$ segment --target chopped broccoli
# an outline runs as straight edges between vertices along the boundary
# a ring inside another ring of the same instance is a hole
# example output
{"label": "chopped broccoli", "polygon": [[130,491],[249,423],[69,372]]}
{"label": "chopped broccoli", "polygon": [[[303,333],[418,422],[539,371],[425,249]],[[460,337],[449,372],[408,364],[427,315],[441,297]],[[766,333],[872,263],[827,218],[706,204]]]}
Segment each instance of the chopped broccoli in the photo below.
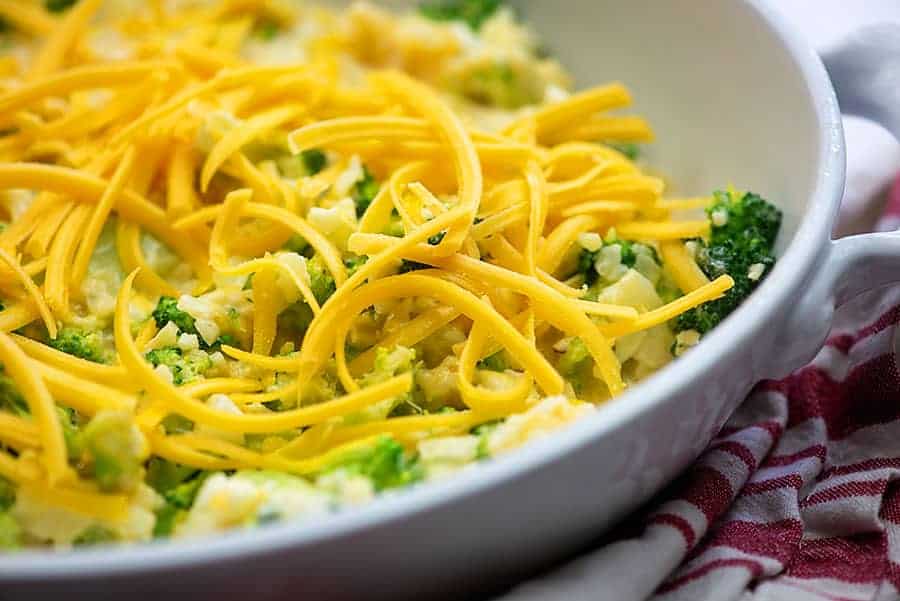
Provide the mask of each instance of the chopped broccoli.
{"label": "chopped broccoli", "polygon": [[348,276],[351,276],[361,267],[368,261],[368,256],[357,256],[355,255],[344,259],[344,264],[348,272]]}
{"label": "chopped broccoli", "polygon": [[162,419],[161,423],[167,435],[180,434],[193,431],[194,427],[194,422],[176,413],[170,413]]}
{"label": "chopped broccoli", "polygon": [[147,464],[146,482],[159,493],[162,494],[184,482],[196,475],[200,471],[195,468],[175,463],[159,457],[152,457]]}
{"label": "chopped broccoli", "polygon": [[324,304],[336,290],[335,282],[333,278],[321,258],[318,255],[307,261],[307,270],[310,280],[310,288],[320,305]]}
{"label": "chopped broccoli", "polygon": [[29,413],[28,404],[15,382],[9,376],[5,375],[2,364],[0,364],[0,408],[18,415],[24,415]]}
{"label": "chopped broccoli", "polygon": [[146,442],[142,434],[135,425],[129,412],[117,411],[102,411],[93,417],[81,432],[80,443],[87,458],[91,463],[93,475],[101,490],[131,492],[142,482],[144,470],[142,466],[147,450]]}
{"label": "chopped broccoli", "polygon": [[57,414],[61,425],[68,456],[73,459],[77,459],[81,453],[81,449],[80,434],[77,425],[77,415],[74,409],[67,407],[56,407]]}
{"label": "chopped broccoli", "polygon": [[97,524],[93,524],[84,530],[72,540],[74,546],[90,546],[114,542],[119,538],[116,532],[104,526]]}
{"label": "chopped broccoli", "polygon": [[285,177],[294,178],[305,177],[315,175],[323,170],[327,165],[327,157],[321,150],[315,149],[311,149],[303,151],[297,155],[277,157],[276,163],[280,171]]}
{"label": "chopped broccoli", "polygon": [[178,301],[174,297],[162,296],[152,314],[158,328],[164,327],[167,323],[171,322],[175,324],[181,332],[189,334],[196,334],[195,321],[191,315],[177,308]]}
{"label": "chopped broccoli", "polygon": [[327,157],[321,150],[315,149],[309,149],[304,151],[300,155],[304,165],[308,174],[313,175],[317,174],[325,168],[327,164]]}
{"label": "chopped broccoli", "polygon": [[535,84],[534,78],[509,64],[501,62],[489,62],[470,70],[458,83],[459,92],[467,98],[479,104],[507,109],[517,109],[528,105],[537,103],[541,100],[543,91],[541,87]]}
{"label": "chopped broccoli", "polygon": [[22,535],[21,527],[12,515],[6,512],[0,512],[0,550],[11,550],[20,548]]}
{"label": "chopped broccoli", "polygon": [[607,145],[622,154],[631,161],[634,161],[640,157],[641,149],[639,144],[623,142],[621,143],[611,143]]}
{"label": "chopped broccoli", "polygon": [[722,297],[699,306],[679,316],[675,328],[676,332],[691,330],[704,334],[715,327],[742,303],[760,283],[775,264],[774,245],[780,227],[782,214],[778,209],[755,193],[719,192],[714,193],[714,202],[707,210],[711,223],[711,233],[708,243],[701,240],[694,241],[697,263],[707,276],[713,279],[727,273],[734,279],[734,287]]}
{"label": "chopped broccoli", "polygon": [[374,488],[378,491],[404,486],[421,480],[423,476],[421,468],[415,458],[407,455],[404,449],[399,443],[389,436],[381,436],[373,446],[349,452],[346,456],[324,471],[329,472],[341,469],[353,474],[368,477],[372,481]]}
{"label": "chopped broccoli", "polygon": [[0,475],[0,512],[6,511],[14,504],[16,497],[16,492],[15,487],[12,482]]}
{"label": "chopped broccoli", "polygon": [[352,192],[352,197],[355,204],[355,208],[357,217],[361,218],[379,191],[380,186],[366,167],[363,167],[363,177],[354,184]]}
{"label": "chopped broccoli", "polygon": [[309,243],[302,236],[294,234],[290,237],[283,247],[285,250],[299,254],[303,254],[303,252],[309,248]]}
{"label": "chopped broccoli", "polygon": [[185,355],[181,349],[174,346],[151,350],[144,356],[153,366],[164,365],[171,371],[174,385],[181,385],[197,379],[212,367],[212,361],[207,353],[201,351],[191,352]]}
{"label": "chopped broccoli", "polygon": [[104,363],[106,359],[99,335],[94,332],[88,332],[72,327],[65,327],[59,331],[57,337],[49,341],[49,345],[55,349],[82,359],[98,363]]}
{"label": "chopped broccoli", "polygon": [[583,275],[585,284],[592,286],[602,275],[604,280],[615,281],[623,274],[626,269],[634,267],[637,259],[637,247],[650,248],[629,241],[614,238],[603,241],[603,246],[595,251],[591,251],[583,248],[578,257],[577,272]]}
{"label": "chopped broccoli", "polygon": [[45,0],[44,4],[46,9],[51,12],[56,13],[60,13],[65,11],[75,4],[76,4],[77,0]]}
{"label": "chopped broccoli", "polygon": [[567,377],[574,376],[584,361],[591,357],[587,347],[580,338],[571,338],[565,351],[559,361],[559,370],[561,374]]}
{"label": "chopped broccoli", "polygon": [[502,420],[493,420],[479,425],[470,430],[470,434],[474,435],[479,438],[476,453],[476,459],[481,460],[491,457],[490,446],[490,436],[502,422]]}
{"label": "chopped broccoli", "polygon": [[4,309],[5,311],[5,306],[1,300],[0,303],[0,311],[1,313]]}
{"label": "chopped broccoli", "polygon": [[480,369],[501,372],[511,368],[507,359],[503,350],[501,350],[481,360],[477,363],[477,367]]}
{"label": "chopped broccoli", "polygon": [[502,0],[431,0],[422,3],[419,7],[420,12],[427,18],[437,21],[463,21],[473,30],[477,31],[499,8],[502,4]]}
{"label": "chopped broccoli", "polygon": [[170,535],[179,521],[185,516],[188,509],[192,506],[200,487],[210,473],[205,472],[189,467],[176,464],[154,456],[148,464],[146,481],[165,499],[165,504],[156,511],[157,520],[154,529],[154,536],[159,537]]}
{"label": "chopped broccoli", "polygon": [[265,41],[271,41],[278,35],[279,31],[278,24],[272,21],[265,21],[258,24],[254,30],[256,36]]}
{"label": "chopped broccoli", "polygon": [[446,231],[442,231],[429,237],[427,241],[429,245],[437,246],[441,243],[446,235]]}

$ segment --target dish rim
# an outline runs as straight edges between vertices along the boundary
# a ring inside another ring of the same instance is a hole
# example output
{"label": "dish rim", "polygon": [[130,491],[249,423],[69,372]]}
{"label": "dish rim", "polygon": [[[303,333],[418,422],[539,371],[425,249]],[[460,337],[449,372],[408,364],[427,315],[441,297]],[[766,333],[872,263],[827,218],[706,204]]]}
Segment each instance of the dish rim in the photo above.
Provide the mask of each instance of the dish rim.
{"label": "dish rim", "polygon": [[66,551],[28,550],[0,556],[0,581],[43,581],[69,578],[76,573],[78,578],[120,577],[172,568],[196,568],[248,555],[270,554],[290,548],[298,549],[402,520],[412,514],[432,510],[505,483],[587,446],[593,441],[643,416],[675,391],[697,383],[710,364],[767,325],[765,318],[791,305],[789,299],[830,245],[831,227],[841,199],[844,179],[845,155],[841,117],[832,85],[818,55],[765,0],[741,0],[773,31],[804,80],[817,124],[819,154],[815,180],[807,206],[792,240],[766,281],[723,325],[710,333],[703,343],[708,352],[693,358],[690,362],[676,361],[566,429],[566,436],[553,435],[443,481],[386,495],[366,506],[330,516],[318,522],[288,521],[273,525],[184,540],[161,540],[128,546]]}

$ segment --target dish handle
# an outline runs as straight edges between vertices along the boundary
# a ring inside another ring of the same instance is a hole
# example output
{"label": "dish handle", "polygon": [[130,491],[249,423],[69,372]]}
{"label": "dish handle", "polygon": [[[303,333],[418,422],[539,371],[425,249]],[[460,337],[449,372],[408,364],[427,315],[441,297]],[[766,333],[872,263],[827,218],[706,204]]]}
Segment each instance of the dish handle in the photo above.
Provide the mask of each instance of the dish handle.
{"label": "dish handle", "polygon": [[[796,349],[796,356],[780,356],[778,363],[766,376],[781,377],[812,359],[819,345],[830,331],[834,310],[862,293],[900,281],[900,232],[866,233],[832,241],[825,259],[818,267],[803,295],[794,306],[781,331],[779,347],[790,351]],[[881,124],[900,141],[900,23],[891,23],[864,27],[821,55],[833,83],[842,112],[867,118]],[[796,344],[800,340],[809,344]]]}

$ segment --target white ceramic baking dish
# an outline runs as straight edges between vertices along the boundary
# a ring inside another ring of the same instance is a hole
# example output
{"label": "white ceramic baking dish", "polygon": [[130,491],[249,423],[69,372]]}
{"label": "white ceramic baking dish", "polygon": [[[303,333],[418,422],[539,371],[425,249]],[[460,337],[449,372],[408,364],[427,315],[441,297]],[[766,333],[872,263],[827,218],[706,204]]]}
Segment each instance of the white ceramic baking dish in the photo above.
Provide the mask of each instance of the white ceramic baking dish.
{"label": "white ceramic baking dish", "polygon": [[[614,521],[643,502],[696,456],[758,379],[782,375],[810,359],[826,335],[835,305],[866,289],[900,279],[900,237],[882,234],[831,241],[830,232],[844,184],[844,147],[839,110],[833,88],[818,56],[760,0],[531,0],[518,3],[522,12],[583,85],[620,78],[633,89],[637,111],[651,119],[659,138],[649,158],[684,193],[706,193],[727,183],[756,191],[779,204],[785,213],[779,263],[755,295],[696,349],[570,429],[447,481],[391,496],[364,508],[315,524],[287,523],[210,539],[58,554],[29,552],[0,556],[0,598],[127,599],[396,599],[434,592],[456,599],[509,582],[590,542]],[[875,63],[867,74],[854,67],[854,53],[834,55],[834,71],[853,108],[900,130],[896,93],[900,62],[879,71]],[[873,45],[900,39],[896,31]],[[892,93],[894,102],[877,102]]]}

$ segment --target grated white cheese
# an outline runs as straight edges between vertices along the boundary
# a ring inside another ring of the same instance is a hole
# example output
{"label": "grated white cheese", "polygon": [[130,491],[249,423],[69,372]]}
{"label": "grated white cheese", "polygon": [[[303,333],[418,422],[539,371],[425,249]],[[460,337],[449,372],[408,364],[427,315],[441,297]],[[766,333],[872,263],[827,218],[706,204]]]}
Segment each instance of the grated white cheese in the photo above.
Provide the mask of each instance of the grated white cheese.
{"label": "grated white cheese", "polygon": [[752,281],[757,281],[761,278],[765,271],[766,267],[763,263],[755,263],[750,266],[748,272],[747,277]]}

